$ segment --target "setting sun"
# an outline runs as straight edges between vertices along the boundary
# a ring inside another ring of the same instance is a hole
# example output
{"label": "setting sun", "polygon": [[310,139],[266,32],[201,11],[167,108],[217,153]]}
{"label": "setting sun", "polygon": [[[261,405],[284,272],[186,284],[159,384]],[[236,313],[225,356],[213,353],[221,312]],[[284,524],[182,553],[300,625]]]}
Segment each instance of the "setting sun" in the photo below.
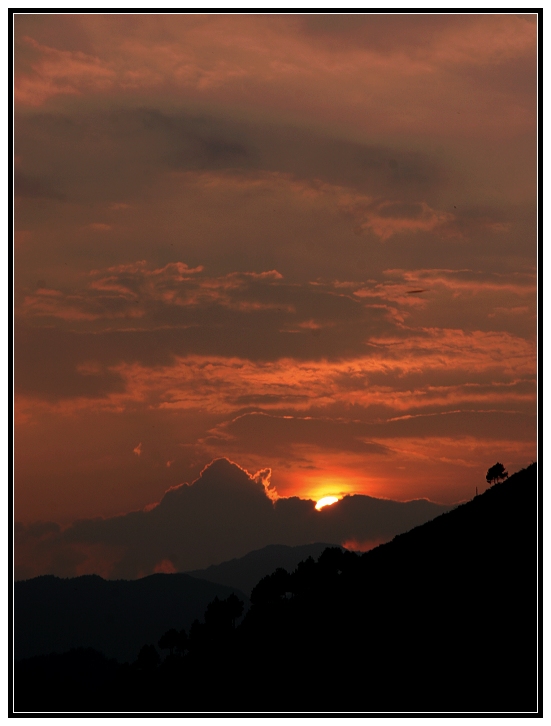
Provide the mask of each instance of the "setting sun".
{"label": "setting sun", "polygon": [[318,511],[322,508],[326,506],[331,505],[340,500],[339,499],[339,498],[335,496],[327,496],[322,498],[316,503],[315,507]]}

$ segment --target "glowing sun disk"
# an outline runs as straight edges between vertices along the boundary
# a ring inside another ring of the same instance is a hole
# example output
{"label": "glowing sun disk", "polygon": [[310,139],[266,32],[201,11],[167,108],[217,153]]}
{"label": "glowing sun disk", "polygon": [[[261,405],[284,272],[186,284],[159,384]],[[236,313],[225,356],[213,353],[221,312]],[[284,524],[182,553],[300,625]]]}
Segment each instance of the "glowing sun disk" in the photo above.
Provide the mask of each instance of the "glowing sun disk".
{"label": "glowing sun disk", "polygon": [[315,507],[318,511],[322,508],[326,506],[331,505],[340,500],[339,499],[339,498],[335,496],[326,496],[317,501]]}

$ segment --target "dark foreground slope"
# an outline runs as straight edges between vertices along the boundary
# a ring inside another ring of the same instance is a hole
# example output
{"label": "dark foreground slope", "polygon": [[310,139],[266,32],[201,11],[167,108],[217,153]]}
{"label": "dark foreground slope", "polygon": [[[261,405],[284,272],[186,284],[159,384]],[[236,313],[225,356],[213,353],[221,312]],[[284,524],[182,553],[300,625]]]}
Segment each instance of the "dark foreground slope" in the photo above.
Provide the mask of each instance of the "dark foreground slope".
{"label": "dark foreground slope", "polygon": [[254,587],[262,578],[280,568],[293,571],[300,562],[310,557],[317,559],[326,548],[336,546],[328,543],[316,543],[296,546],[280,545],[269,545],[259,550],[255,550],[240,558],[235,558],[217,565],[213,565],[205,569],[191,571],[187,574],[206,580],[238,589],[249,595]]}
{"label": "dark foreground slope", "polygon": [[[393,712],[531,712],[537,709],[537,585],[536,468],[534,464],[470,502],[361,556],[335,548],[327,549],[316,563],[310,558],[290,574],[281,569],[260,581],[251,594],[252,606],[239,628],[221,616],[219,607],[207,611],[205,623],[192,626],[184,655],[168,657],[159,667],[153,662],[118,668],[89,654],[68,654],[64,663],[20,663],[16,669],[16,710],[82,710],[85,706],[112,711]],[[67,680],[67,659],[80,660],[80,671],[91,673],[87,680]]]}
{"label": "dark foreground slope", "polygon": [[160,636],[172,626],[189,628],[194,619],[201,617],[208,603],[216,597],[225,598],[234,592],[244,600],[244,595],[236,589],[198,579],[185,574],[156,574],[136,580],[106,580],[96,575],[88,575],[75,578],[60,578],[52,576],[43,576],[15,583],[14,604],[14,644],[15,658],[19,659],[56,652],[62,653],[73,648],[93,648],[122,662],[134,661],[143,642],[157,642]]}
{"label": "dark foreground slope", "polygon": [[[263,650],[257,645],[263,641],[275,662],[285,663],[285,680],[288,685],[304,703],[305,690],[319,693],[315,700],[325,711],[345,705],[359,710],[445,710],[524,711],[536,708],[537,624],[537,530],[536,521],[537,482],[535,464],[469,502],[357,558],[335,552],[332,557],[327,552],[302,582],[302,595],[286,600],[276,598],[277,587],[270,592],[269,581],[250,596],[254,605],[242,630],[247,633],[247,654],[254,661]],[[291,579],[281,583],[280,591],[294,585]],[[267,699],[270,689],[263,689]]]}

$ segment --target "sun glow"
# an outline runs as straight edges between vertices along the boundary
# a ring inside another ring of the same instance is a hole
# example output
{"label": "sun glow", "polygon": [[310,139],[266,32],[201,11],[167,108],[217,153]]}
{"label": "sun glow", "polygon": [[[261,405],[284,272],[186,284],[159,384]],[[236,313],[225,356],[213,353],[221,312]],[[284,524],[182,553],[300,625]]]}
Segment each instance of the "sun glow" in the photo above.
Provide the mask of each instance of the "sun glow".
{"label": "sun glow", "polygon": [[315,507],[318,511],[322,509],[323,507],[334,504],[335,502],[339,501],[339,498],[335,496],[326,496],[317,501]]}

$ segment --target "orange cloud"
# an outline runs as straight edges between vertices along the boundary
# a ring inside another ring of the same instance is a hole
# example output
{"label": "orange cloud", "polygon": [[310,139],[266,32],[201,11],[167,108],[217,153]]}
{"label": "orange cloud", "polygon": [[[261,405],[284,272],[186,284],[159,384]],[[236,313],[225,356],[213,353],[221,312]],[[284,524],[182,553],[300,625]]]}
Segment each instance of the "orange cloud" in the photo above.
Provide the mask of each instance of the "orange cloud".
{"label": "orange cloud", "polygon": [[451,212],[433,209],[426,202],[408,203],[363,194],[352,188],[325,182],[318,179],[308,180],[297,178],[290,174],[279,172],[268,172],[240,174],[205,172],[174,172],[173,176],[205,190],[224,190],[228,193],[236,194],[240,191],[268,192],[278,196],[290,196],[296,202],[310,206],[333,209],[335,214],[345,214],[353,219],[359,230],[372,232],[383,241],[390,239],[393,235],[406,233],[431,232],[438,229],[447,235],[459,233],[452,228],[455,217]]}
{"label": "orange cloud", "polygon": [[114,70],[110,68],[99,58],[81,52],[63,51],[40,44],[30,37],[23,37],[23,41],[32,47],[38,53],[40,60],[33,64],[32,74],[15,74],[14,95],[16,102],[37,107],[48,99],[59,94],[80,94],[87,91],[101,91],[110,88],[113,84],[116,74]]}
{"label": "orange cloud", "polygon": [[[498,384],[490,387],[468,382],[474,374],[502,375],[514,380],[535,380],[535,344],[507,333],[476,331],[470,334],[460,330],[429,330],[406,336],[382,336],[369,339],[369,355],[333,361],[303,361],[290,359],[256,362],[245,359],[214,356],[176,356],[172,364],[153,368],[137,363],[122,363],[106,368],[124,382],[124,391],[110,393],[101,398],[72,400],[48,404],[52,411],[103,410],[119,410],[138,404],[165,410],[197,409],[224,414],[232,413],[241,400],[246,401],[254,394],[266,410],[285,410],[292,406],[295,411],[306,411],[314,404],[321,407],[342,403],[367,407],[382,405],[401,412],[410,411],[430,405],[447,406],[500,403],[514,407],[517,402],[535,402],[535,391],[517,391],[509,385]],[[395,382],[408,375],[423,376],[414,389],[399,390]],[[453,371],[457,382],[436,387],[429,380],[440,372],[450,375]],[[368,382],[376,376],[378,382]]]}

